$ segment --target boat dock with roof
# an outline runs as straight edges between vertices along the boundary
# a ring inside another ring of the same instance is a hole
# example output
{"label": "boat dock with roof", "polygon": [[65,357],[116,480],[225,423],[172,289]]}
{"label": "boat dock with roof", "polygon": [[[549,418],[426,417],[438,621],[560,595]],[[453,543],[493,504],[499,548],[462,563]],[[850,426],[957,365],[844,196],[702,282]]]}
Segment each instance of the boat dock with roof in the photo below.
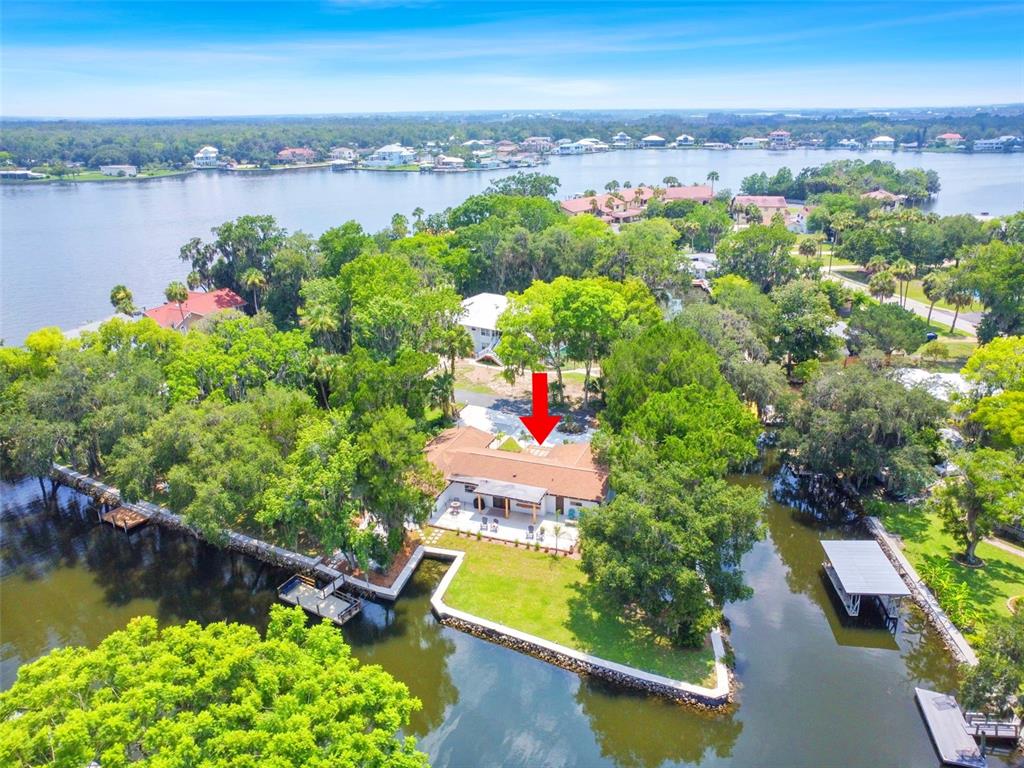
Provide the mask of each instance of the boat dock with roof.
{"label": "boat dock with roof", "polygon": [[903,597],[910,595],[910,591],[877,542],[873,540],[854,541],[834,540],[821,540],[821,544],[827,557],[822,566],[850,618],[859,616],[863,597],[875,600],[888,630],[895,632],[898,625],[900,603]]}

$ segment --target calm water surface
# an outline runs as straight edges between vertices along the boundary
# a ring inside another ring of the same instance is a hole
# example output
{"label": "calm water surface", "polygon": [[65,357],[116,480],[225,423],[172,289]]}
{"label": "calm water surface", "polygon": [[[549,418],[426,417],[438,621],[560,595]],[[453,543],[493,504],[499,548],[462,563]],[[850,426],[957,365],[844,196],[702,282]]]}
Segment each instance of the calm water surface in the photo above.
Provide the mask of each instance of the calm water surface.
{"label": "calm water surface", "polygon": [[[749,553],[743,562],[756,597],[728,608],[740,688],[738,707],[727,713],[707,714],[591,681],[437,624],[429,610],[429,594],[448,565],[425,561],[395,606],[371,605],[343,630],[359,659],[382,665],[424,702],[409,728],[436,766],[623,766],[642,768],[677,765],[736,766],[937,766],[937,761],[912,698],[914,684],[954,690],[951,661],[916,610],[908,612],[895,639],[881,631],[842,627],[822,581],[819,538],[843,535],[802,523],[787,507],[772,505],[767,516],[769,536]],[[231,619],[263,628],[275,585],[289,574],[155,528],[143,528],[129,536],[96,523],[85,498],[63,489],[57,513],[43,509],[34,480],[0,487],[3,497],[0,561],[0,662],[3,688],[11,686],[19,665],[67,643],[92,645],[135,615],[152,614],[164,621]]]}
{"label": "calm water surface", "polygon": [[[396,211],[407,215],[418,206],[431,213],[459,203],[508,171],[432,174],[369,172],[334,173],[325,169],[281,173],[255,174],[204,173],[140,182],[0,186],[0,335],[9,344],[20,344],[27,333],[46,324],[72,328],[110,314],[109,289],[117,283],[128,284],[142,307],[161,303],[167,282],[182,279],[188,270],[178,258],[179,247],[193,236],[207,237],[211,227],[246,213],[270,213],[291,231],[300,229],[315,235],[348,219],[356,219],[372,232],[385,226]],[[609,180],[654,183],[671,174],[685,183],[704,180],[710,169],[721,174],[716,188],[738,189],[743,176],[762,171],[773,173],[785,164],[794,171],[840,158],[887,159],[902,167],[925,166],[939,172],[943,188],[931,205],[938,213],[984,212],[1004,214],[1024,208],[1024,154],[956,154],[822,151],[818,150],[721,152],[698,150],[612,152],[587,156],[557,157],[540,170],[560,177],[562,197],[601,187]]]}

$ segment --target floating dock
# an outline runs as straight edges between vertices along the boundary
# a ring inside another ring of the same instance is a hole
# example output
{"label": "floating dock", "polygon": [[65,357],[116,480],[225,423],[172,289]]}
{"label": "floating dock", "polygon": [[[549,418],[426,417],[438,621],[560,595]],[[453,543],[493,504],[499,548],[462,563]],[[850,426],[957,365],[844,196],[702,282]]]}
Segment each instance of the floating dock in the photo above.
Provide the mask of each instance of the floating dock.
{"label": "floating dock", "polygon": [[935,747],[943,764],[965,768],[985,768],[987,761],[973,737],[954,697],[944,694],[915,687],[916,699]]}
{"label": "floating dock", "polygon": [[327,619],[340,626],[359,613],[362,607],[361,601],[357,598],[343,595],[333,591],[334,583],[323,589],[317,587],[311,579],[296,574],[278,588],[278,598],[288,604],[300,606],[309,613]]}
{"label": "floating dock", "polygon": [[135,510],[122,506],[101,514],[100,519],[104,522],[108,523],[117,528],[122,528],[126,533],[146,523],[148,519],[146,516]]}

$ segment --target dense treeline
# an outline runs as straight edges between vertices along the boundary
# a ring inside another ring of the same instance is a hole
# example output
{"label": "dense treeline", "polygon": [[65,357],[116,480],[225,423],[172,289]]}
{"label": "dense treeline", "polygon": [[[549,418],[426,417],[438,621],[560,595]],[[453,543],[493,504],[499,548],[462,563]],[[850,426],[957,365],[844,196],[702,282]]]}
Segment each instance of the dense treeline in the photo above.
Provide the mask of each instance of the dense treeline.
{"label": "dense treeline", "polygon": [[224,156],[259,163],[270,162],[284,146],[305,146],[325,154],[332,146],[375,147],[394,142],[419,147],[429,141],[445,143],[470,139],[517,140],[536,135],[574,139],[590,136],[606,138],[621,130],[637,138],[653,133],[671,140],[683,132],[703,141],[734,142],[747,135],[764,135],[778,127],[792,131],[797,139],[819,139],[828,147],[847,137],[865,142],[880,134],[892,135],[898,142],[923,142],[938,134],[952,130],[972,139],[1024,134],[1024,122],[1019,114],[991,114],[890,117],[794,117],[780,114],[755,116],[715,113],[700,117],[670,114],[629,117],[581,114],[559,116],[511,117],[482,115],[394,116],[106,121],[4,121],[2,148],[16,164],[29,167],[58,162],[79,162],[91,167],[113,163],[178,167],[190,162],[196,150],[207,143],[219,147]]}
{"label": "dense treeline", "polygon": [[898,195],[905,195],[910,202],[921,202],[940,190],[939,176],[935,171],[916,168],[898,170],[893,163],[879,160],[867,162],[857,159],[832,161],[820,167],[803,168],[795,177],[789,168],[783,167],[770,177],[764,172],[745,177],[740,188],[741,193],[752,195],[780,195],[792,200],[814,200],[816,196],[828,193],[859,194],[882,190]]}

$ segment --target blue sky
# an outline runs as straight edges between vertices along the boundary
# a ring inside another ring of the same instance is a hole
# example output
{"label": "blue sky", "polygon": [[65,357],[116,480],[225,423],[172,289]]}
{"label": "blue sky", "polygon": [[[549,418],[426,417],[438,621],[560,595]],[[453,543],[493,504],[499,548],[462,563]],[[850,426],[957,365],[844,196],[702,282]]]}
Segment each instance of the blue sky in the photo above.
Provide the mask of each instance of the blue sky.
{"label": "blue sky", "polygon": [[131,117],[488,109],[641,109],[887,107],[1024,102],[1024,4],[972,2],[853,3],[847,2],[672,3],[625,0],[616,3],[522,2],[395,3],[360,0],[309,3],[237,2],[25,2],[2,0],[0,108],[6,116]]}

